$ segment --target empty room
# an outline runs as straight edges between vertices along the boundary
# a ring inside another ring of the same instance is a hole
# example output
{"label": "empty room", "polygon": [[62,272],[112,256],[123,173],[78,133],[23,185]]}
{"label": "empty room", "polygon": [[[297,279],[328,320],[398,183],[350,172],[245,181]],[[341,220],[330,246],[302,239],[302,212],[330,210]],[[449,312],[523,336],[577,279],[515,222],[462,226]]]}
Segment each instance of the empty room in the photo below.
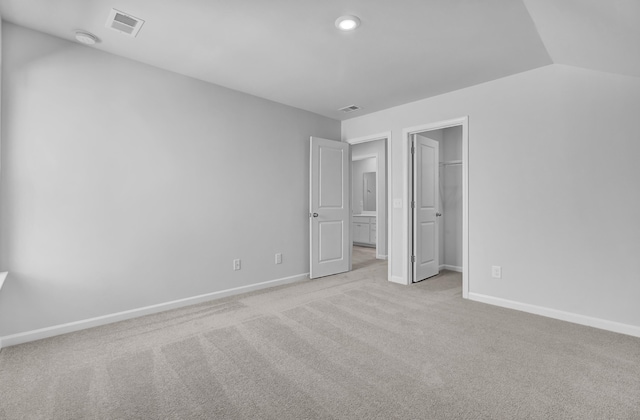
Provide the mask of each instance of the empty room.
{"label": "empty room", "polygon": [[640,419],[640,137],[640,2],[636,0],[343,0],[0,0],[0,419]]}

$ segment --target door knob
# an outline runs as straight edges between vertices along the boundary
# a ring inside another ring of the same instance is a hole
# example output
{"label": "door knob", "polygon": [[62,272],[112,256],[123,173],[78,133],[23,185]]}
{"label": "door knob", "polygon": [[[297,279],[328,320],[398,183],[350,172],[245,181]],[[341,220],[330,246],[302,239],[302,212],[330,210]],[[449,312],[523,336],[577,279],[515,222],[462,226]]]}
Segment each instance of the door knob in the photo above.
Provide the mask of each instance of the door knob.
{"label": "door knob", "polygon": [[316,214],[314,211],[313,216],[314,217],[318,217],[319,216],[317,212]]}
{"label": "door knob", "polygon": [[442,215],[442,213],[437,212],[436,215],[436,217],[441,217]]}

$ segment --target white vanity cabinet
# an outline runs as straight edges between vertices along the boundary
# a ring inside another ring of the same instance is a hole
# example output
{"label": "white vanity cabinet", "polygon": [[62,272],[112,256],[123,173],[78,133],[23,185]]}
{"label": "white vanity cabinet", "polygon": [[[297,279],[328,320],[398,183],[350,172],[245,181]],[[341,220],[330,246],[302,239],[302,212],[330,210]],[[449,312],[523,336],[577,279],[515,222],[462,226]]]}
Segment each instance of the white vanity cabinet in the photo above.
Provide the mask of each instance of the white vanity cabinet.
{"label": "white vanity cabinet", "polygon": [[375,247],[376,243],[376,237],[377,227],[376,216],[353,216],[353,223],[352,227],[353,237],[353,244],[360,245],[371,246]]}

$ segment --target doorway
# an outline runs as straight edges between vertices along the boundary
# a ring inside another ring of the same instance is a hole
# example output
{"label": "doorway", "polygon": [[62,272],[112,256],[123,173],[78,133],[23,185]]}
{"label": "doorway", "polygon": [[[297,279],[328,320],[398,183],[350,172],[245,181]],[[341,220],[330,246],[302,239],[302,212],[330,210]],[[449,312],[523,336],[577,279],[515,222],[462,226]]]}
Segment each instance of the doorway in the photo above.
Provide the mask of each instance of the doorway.
{"label": "doorway", "polygon": [[[310,138],[310,205],[309,209],[310,231],[310,278],[317,278],[357,269],[363,267],[353,267],[354,254],[359,259],[368,259],[367,265],[386,266],[387,279],[389,275],[388,263],[379,261],[388,259],[388,222],[389,206],[387,190],[390,174],[388,169],[389,143],[390,136],[386,135],[374,136],[342,142],[314,137]],[[352,155],[355,147],[355,160],[358,165],[362,164],[358,181],[354,181],[352,176],[353,168]],[[357,249],[354,251],[354,222],[358,230],[355,240]],[[353,202],[357,202],[357,210],[354,218]],[[351,191],[361,193],[355,200]]]}
{"label": "doorway", "polygon": [[418,282],[436,274],[443,270],[462,272],[463,297],[467,298],[469,289],[468,264],[468,117],[416,127],[403,130],[406,148],[405,160],[407,171],[405,190],[408,201],[405,248],[407,259],[405,270],[406,284]]}
{"label": "doorway", "polygon": [[[382,185],[378,180],[378,176],[384,175],[384,163],[380,161],[379,151],[384,148],[384,144],[375,144],[384,140],[381,140],[375,142],[363,143],[351,147],[352,155],[351,167],[352,227],[352,262],[354,270],[363,267],[373,264],[376,260],[379,248],[377,244],[378,236],[378,198],[384,194],[383,188],[378,188]],[[380,223],[381,227],[386,224]],[[377,153],[368,153],[374,151]]]}
{"label": "doorway", "polygon": [[390,133],[346,140],[351,146],[352,165],[351,169],[352,181],[351,185],[352,207],[352,252],[353,270],[364,267],[389,258],[389,199],[388,188],[390,175],[389,164],[389,143]]}

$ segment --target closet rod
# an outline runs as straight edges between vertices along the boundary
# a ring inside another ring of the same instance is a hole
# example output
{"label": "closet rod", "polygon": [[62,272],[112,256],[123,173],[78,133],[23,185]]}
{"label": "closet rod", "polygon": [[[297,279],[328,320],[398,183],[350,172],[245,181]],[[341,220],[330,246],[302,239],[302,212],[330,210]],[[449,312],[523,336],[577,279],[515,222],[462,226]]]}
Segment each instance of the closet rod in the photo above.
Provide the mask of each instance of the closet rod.
{"label": "closet rod", "polygon": [[440,162],[439,164],[442,166],[460,165],[462,164],[462,160],[455,160],[453,161]]}

